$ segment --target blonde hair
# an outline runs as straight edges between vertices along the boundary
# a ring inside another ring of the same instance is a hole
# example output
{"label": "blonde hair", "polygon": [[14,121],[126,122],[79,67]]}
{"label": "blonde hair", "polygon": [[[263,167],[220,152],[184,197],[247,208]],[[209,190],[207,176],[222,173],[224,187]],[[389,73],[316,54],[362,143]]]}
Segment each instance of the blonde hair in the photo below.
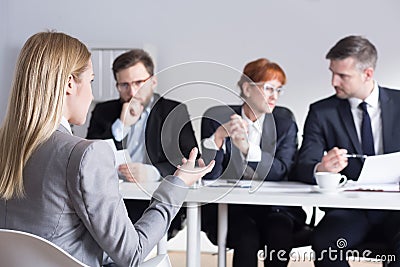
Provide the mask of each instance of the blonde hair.
{"label": "blonde hair", "polygon": [[17,62],[9,100],[7,114],[0,131],[0,199],[8,200],[14,197],[24,197],[23,170],[28,160],[37,147],[50,137],[57,128],[61,120],[65,89],[70,75],[79,80],[80,74],[86,70],[91,56],[86,46],[77,39],[62,33],[52,32],[41,32],[30,37],[23,46]]}

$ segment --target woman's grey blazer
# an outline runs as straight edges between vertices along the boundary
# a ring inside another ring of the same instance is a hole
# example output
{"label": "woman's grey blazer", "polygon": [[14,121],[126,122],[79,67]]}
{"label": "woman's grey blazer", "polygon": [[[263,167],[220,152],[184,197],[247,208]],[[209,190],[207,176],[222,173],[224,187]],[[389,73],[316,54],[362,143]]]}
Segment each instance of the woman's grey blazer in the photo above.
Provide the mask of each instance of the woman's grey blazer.
{"label": "woman's grey blazer", "polygon": [[104,251],[120,266],[137,266],[165,234],[172,219],[178,210],[187,194],[187,188],[180,178],[172,176],[167,177],[155,192],[149,207],[139,221],[133,225],[128,217],[122,197],[119,193],[119,184],[112,149],[103,141],[90,141],[70,135],[64,127],[60,126],[56,132],[33,153],[26,165],[23,173],[25,193],[24,198],[5,201],[0,200],[0,228],[19,230],[29,232],[42,237],[56,244],[64,249],[77,259],[91,266],[101,266]]}

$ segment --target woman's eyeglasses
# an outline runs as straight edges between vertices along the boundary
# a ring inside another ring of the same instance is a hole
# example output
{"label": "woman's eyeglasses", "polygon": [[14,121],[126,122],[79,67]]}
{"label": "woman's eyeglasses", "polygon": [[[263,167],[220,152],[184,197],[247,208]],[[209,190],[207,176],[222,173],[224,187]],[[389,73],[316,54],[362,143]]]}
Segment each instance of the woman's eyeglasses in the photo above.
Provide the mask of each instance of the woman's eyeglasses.
{"label": "woman's eyeglasses", "polygon": [[266,82],[259,82],[257,83],[252,83],[255,85],[259,87],[261,86],[265,94],[269,96],[275,93],[279,96],[280,95],[282,95],[284,91],[282,87],[275,88],[275,87],[270,84]]}

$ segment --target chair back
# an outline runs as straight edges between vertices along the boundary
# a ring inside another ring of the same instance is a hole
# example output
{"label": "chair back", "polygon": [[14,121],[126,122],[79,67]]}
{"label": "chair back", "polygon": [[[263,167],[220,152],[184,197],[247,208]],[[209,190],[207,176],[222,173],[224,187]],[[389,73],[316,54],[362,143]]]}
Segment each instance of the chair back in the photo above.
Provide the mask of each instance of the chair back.
{"label": "chair back", "polygon": [[80,262],[56,245],[38,236],[24,232],[12,230],[0,229],[0,265],[10,267],[32,266],[51,267],[88,267],[88,266]]}

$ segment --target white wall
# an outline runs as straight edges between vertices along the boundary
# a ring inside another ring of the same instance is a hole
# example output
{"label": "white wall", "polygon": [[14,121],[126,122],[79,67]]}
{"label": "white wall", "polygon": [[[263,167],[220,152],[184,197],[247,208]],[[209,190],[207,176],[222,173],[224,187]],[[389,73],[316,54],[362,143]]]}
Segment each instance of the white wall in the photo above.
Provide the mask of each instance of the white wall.
{"label": "white wall", "polygon": [[0,0],[0,37],[1,35],[0,42],[0,96],[1,94],[0,101],[0,122],[2,122],[6,109],[7,102],[10,85],[10,80],[11,80],[9,76],[12,72],[12,68],[8,65],[14,65],[14,60],[8,60],[7,55],[7,48],[8,32],[7,30],[9,21],[7,12],[8,8],[8,1]]}
{"label": "white wall", "polygon": [[[0,14],[2,37],[0,42],[1,76],[0,120],[4,118],[7,97],[17,54],[25,40],[33,33],[47,29],[62,31],[79,38],[89,46],[143,47],[150,43],[156,48],[158,70],[162,70],[173,65],[194,60],[203,60],[219,62],[240,70],[248,62],[259,57],[266,57],[279,63],[287,73],[288,79],[287,90],[280,103],[294,110],[301,130],[309,103],[332,93],[328,63],[324,58],[327,51],[337,40],[349,34],[361,34],[370,39],[378,48],[379,58],[376,78],[381,84],[400,88],[400,37],[397,33],[397,28],[400,23],[400,1],[394,0],[330,0],[280,0],[248,1],[242,4],[227,0],[179,1],[143,1],[121,0],[116,1],[74,0],[65,1],[43,0],[32,1],[24,0],[0,0]],[[217,98],[231,102],[238,101],[225,95],[224,90],[212,94]],[[183,99],[190,97],[192,88],[179,91]],[[166,89],[161,84],[159,90],[162,94]]]}

